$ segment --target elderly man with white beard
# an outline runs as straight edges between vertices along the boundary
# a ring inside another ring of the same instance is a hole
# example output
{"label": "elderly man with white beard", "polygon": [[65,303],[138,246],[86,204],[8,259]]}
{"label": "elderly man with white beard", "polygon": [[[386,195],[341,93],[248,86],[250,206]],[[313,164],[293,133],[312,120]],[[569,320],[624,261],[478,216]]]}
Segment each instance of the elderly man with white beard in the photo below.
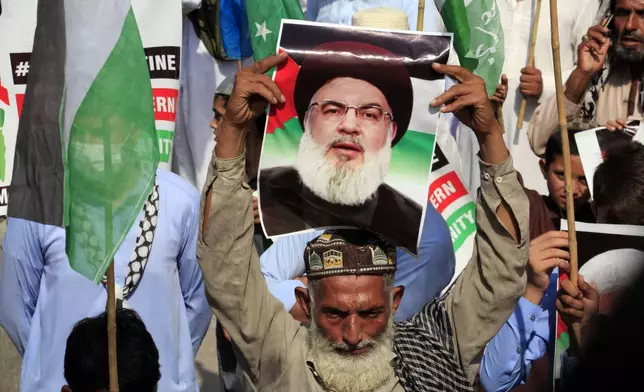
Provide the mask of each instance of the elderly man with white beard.
{"label": "elderly man with white beard", "polygon": [[396,267],[395,248],[375,234],[363,231],[329,231],[309,243],[303,256],[308,270],[309,288],[297,288],[296,296],[311,323],[305,326],[296,321],[268,291],[253,244],[252,191],[243,183],[245,134],[253,117],[265,109],[257,101],[284,102],[285,98],[265,72],[286,60],[287,54],[267,58],[237,73],[235,86],[218,133],[218,141],[210,170],[212,181],[208,181],[203,193],[211,192],[211,198],[203,200],[204,210],[208,210],[210,225],[204,229],[199,241],[199,257],[210,305],[215,315],[229,333],[241,366],[260,391],[335,391],[340,392],[473,391],[481,357],[486,344],[511,314],[525,288],[525,267],[528,256],[528,203],[503,140],[503,132],[495,117],[482,79],[460,67],[434,64],[435,71],[453,76],[460,82],[431,103],[445,112],[454,112],[462,122],[475,131],[481,146],[480,159],[483,184],[479,192],[476,216],[478,227],[474,253],[469,264],[446,295],[427,304],[423,310],[406,322],[393,323],[393,315],[404,293],[404,287],[392,287],[392,276]]}
{"label": "elderly man with white beard", "polygon": [[[376,231],[389,240],[407,249],[415,249],[422,215],[422,207],[384,182],[389,170],[393,148],[406,132],[411,118],[413,103],[413,90],[409,73],[401,57],[380,47],[362,42],[336,41],[319,45],[305,55],[294,87],[294,101],[298,118],[304,131],[300,143],[295,165],[261,169],[259,179],[261,212],[266,233],[270,236],[286,234],[316,227],[355,226]],[[352,55],[339,55],[344,52]]]}

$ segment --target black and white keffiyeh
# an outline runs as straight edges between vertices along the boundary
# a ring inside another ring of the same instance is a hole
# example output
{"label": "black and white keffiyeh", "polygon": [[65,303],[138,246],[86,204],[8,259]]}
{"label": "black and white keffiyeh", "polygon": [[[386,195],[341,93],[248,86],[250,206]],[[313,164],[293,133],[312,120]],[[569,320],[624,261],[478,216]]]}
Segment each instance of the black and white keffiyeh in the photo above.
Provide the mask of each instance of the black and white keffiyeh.
{"label": "black and white keffiyeh", "polygon": [[[144,205],[143,211],[143,215],[139,223],[139,228],[134,250],[127,267],[127,272],[124,285],[121,292],[116,296],[123,300],[129,299],[136,290],[142,278],[147,265],[152,245],[157,224],[159,200],[159,187],[156,182]],[[104,276],[102,282],[105,288],[107,284],[107,277]]]}
{"label": "black and white keffiyeh", "polygon": [[[599,99],[600,93],[604,91],[613,72],[621,72],[624,70],[615,70],[615,67],[610,65],[615,63],[615,54],[610,54],[605,63],[601,71],[594,75],[580,102],[580,112],[573,122],[580,124],[590,124],[590,127],[594,127],[597,122],[596,118],[597,114],[597,104]],[[637,95],[639,104],[644,106],[644,83],[639,83],[639,90]]]}
{"label": "black and white keffiyeh", "polygon": [[610,57],[605,63],[601,71],[594,75],[589,86],[586,90],[580,104],[581,107],[578,116],[573,122],[589,124],[596,124],[596,118],[597,104],[600,92],[604,90],[611,74],[611,70],[609,65],[612,59]]}
{"label": "black and white keffiyeh", "polygon": [[427,304],[423,310],[406,322],[396,323],[396,329],[394,340],[394,350],[397,356],[395,366],[396,373],[406,391],[423,392],[474,392],[473,386],[468,380],[457,358],[456,349],[453,342],[453,334],[445,303],[448,295],[444,295]]}

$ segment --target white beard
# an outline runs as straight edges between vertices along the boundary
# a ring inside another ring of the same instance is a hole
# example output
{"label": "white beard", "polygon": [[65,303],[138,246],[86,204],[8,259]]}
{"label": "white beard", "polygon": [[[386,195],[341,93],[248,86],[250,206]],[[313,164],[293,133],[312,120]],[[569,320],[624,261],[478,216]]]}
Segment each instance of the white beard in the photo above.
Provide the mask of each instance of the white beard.
{"label": "white beard", "polygon": [[340,392],[362,392],[373,391],[389,382],[396,375],[391,361],[394,357],[393,346],[393,335],[394,331],[393,318],[391,317],[387,330],[376,339],[362,342],[358,347],[372,346],[372,349],[365,354],[357,356],[341,355],[334,348],[347,349],[343,343],[336,343],[329,341],[317,327],[314,320],[312,320],[309,335],[311,354],[316,370],[324,382],[326,387],[332,390]]}
{"label": "white beard", "polygon": [[339,141],[350,141],[361,146],[358,139],[348,136],[337,138],[325,146],[319,145],[311,136],[309,127],[305,124],[305,129],[300,143],[295,166],[304,184],[317,196],[331,203],[356,206],[361,205],[371,198],[383,182],[389,170],[392,150],[391,144],[392,128],[388,130],[386,143],[378,152],[364,152],[364,164],[357,168],[352,168],[342,162],[335,164],[329,162],[325,156],[329,146]]}

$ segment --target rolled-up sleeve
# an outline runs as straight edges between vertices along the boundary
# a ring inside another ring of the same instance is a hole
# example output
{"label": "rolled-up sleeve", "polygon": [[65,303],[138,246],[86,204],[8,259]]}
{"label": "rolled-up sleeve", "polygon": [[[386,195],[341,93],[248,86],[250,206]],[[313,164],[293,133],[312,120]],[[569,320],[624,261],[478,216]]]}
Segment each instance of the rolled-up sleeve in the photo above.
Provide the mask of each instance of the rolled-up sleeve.
{"label": "rolled-up sleeve", "polygon": [[[468,265],[450,292],[447,305],[454,331],[454,338],[461,364],[467,376],[472,382],[476,379],[483,352],[488,342],[499,330],[512,313],[525,288],[525,268],[528,257],[529,219],[529,208],[528,201],[513,166],[512,157],[497,165],[490,165],[481,161],[481,188],[479,189],[476,213],[477,231],[474,253]],[[509,213],[520,229],[518,242],[510,234],[497,215],[497,210],[503,201]]]}

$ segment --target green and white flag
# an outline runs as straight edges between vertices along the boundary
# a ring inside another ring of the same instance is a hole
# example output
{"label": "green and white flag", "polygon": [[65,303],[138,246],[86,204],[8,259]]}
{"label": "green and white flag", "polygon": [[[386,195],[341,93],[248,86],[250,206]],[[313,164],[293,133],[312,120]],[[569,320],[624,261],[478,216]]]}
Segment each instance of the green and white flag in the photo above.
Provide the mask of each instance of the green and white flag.
{"label": "green and white flag", "polygon": [[40,2],[30,71],[22,117],[19,125],[9,216],[66,227],[67,251],[72,268],[95,283],[99,282],[122,242],[136,220],[154,184],[159,155],[150,75],[139,28],[130,0],[53,0]]}
{"label": "green and white flag", "polygon": [[496,0],[435,0],[435,4],[441,15],[444,23],[448,31],[454,33],[454,46],[462,66],[473,72],[485,80],[488,96],[493,96],[501,75],[504,61],[504,38],[499,9],[496,4]]}
{"label": "green and white flag", "polygon": [[304,15],[299,0],[246,0],[246,7],[249,26],[250,37],[253,50],[253,56],[256,61],[268,56],[275,54],[282,19],[291,19],[304,20]]}

